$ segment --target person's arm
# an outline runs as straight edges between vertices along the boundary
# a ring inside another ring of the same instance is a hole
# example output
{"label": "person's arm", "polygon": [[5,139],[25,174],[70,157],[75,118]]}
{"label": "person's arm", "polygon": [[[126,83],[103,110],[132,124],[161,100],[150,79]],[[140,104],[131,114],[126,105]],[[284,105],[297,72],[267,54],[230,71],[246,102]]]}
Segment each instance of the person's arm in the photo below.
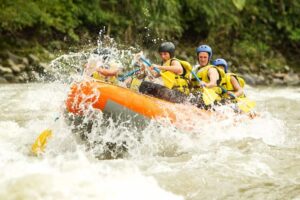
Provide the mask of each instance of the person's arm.
{"label": "person's arm", "polygon": [[183,68],[180,63],[179,61],[175,60],[174,59],[171,63],[171,66],[167,66],[153,65],[153,66],[158,68],[158,69],[170,71],[178,75],[182,74],[183,72]]}
{"label": "person's arm", "polygon": [[97,71],[104,76],[117,76],[119,72],[119,69],[105,69],[101,67],[99,67]]}
{"label": "person's arm", "polygon": [[156,72],[151,66],[150,69],[151,70],[149,70],[152,76],[156,78],[160,77],[160,73]]}
{"label": "person's arm", "polygon": [[160,76],[160,74],[154,70],[154,66],[153,68],[154,65],[150,66],[150,67],[145,64],[146,63],[141,63],[141,67],[145,69],[146,71],[150,72],[151,76],[155,78],[161,77]]}
{"label": "person's arm", "polygon": [[206,82],[200,81],[202,82],[200,83],[205,85],[205,87],[210,88],[215,87],[217,86],[217,82],[219,78],[219,74],[217,70],[218,69],[212,68],[210,68],[208,72],[209,80],[211,81],[208,83],[204,83]]}
{"label": "person's arm", "polygon": [[232,85],[233,85],[234,90],[233,94],[237,97],[241,96],[244,92],[242,87],[240,85],[238,81],[234,76],[230,76],[230,80]]}

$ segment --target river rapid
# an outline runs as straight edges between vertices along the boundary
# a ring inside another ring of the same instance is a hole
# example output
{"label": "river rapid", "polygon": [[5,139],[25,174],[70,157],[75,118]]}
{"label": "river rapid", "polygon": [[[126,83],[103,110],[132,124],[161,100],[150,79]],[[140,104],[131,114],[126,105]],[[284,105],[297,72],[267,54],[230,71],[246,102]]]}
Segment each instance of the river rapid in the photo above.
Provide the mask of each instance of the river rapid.
{"label": "river rapid", "polygon": [[[209,199],[300,199],[300,88],[247,88],[248,96],[257,102],[257,111],[260,116],[252,120],[246,120],[233,123],[234,119],[225,120],[221,122],[200,123],[201,131],[194,133],[180,131],[172,126],[164,126],[154,122],[141,130],[111,121],[101,131],[101,136],[93,136],[109,139],[120,138],[128,143],[128,154],[122,158],[114,159],[99,159],[94,152],[103,150],[102,146],[90,149],[72,133],[71,128],[66,122],[63,116],[64,104],[70,84],[54,83],[33,83],[31,84],[18,84],[0,85],[0,200],[65,199],[99,199],[103,200],[148,199],[188,200]],[[32,144],[41,131],[47,128],[53,130],[54,137],[49,140],[46,152],[38,157],[31,155],[30,149]],[[142,141],[135,138],[142,135]],[[59,116],[59,120],[53,121]]]}

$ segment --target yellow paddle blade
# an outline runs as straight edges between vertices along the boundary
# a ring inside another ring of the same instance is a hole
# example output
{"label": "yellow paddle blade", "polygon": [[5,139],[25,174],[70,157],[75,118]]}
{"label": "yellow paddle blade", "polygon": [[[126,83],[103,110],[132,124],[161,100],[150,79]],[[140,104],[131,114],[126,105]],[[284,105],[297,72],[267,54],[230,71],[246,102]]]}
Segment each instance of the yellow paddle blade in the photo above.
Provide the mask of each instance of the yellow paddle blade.
{"label": "yellow paddle blade", "polygon": [[[165,72],[159,74],[161,75],[161,76],[164,84],[167,88],[172,89],[175,83],[176,82],[172,80],[175,80],[175,76],[174,74],[168,71]],[[172,77],[173,75],[174,77]]]}
{"label": "yellow paddle blade", "polygon": [[49,129],[47,129],[43,131],[37,138],[32,146],[32,152],[34,155],[38,155],[39,153],[44,151],[45,147],[46,147],[48,138],[50,138],[52,135],[52,131]]}
{"label": "yellow paddle blade", "polygon": [[214,101],[218,99],[219,97],[213,90],[203,87],[203,100],[206,106],[207,105],[211,105]]}
{"label": "yellow paddle blade", "polygon": [[237,98],[238,104],[237,104],[240,110],[241,110],[246,113],[250,112],[256,105],[256,102],[254,101],[252,101],[246,98]]}

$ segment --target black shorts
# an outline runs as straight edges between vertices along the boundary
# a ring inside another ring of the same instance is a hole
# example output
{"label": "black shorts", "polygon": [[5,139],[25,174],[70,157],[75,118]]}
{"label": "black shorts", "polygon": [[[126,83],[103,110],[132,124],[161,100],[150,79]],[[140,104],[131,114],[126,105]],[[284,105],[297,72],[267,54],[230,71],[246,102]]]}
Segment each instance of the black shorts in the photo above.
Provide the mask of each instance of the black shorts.
{"label": "black shorts", "polygon": [[139,92],[144,94],[148,95],[174,103],[183,103],[187,101],[188,97],[188,96],[181,92],[177,90],[168,89],[168,88],[159,84],[154,83],[147,81],[143,81],[140,86],[139,88]]}

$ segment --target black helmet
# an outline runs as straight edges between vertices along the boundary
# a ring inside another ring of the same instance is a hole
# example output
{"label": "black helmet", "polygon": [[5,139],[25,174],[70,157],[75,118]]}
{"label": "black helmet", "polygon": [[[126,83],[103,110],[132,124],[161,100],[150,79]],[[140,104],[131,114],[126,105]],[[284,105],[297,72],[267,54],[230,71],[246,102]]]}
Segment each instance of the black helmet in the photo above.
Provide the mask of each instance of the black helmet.
{"label": "black helmet", "polygon": [[167,52],[169,53],[171,58],[175,57],[174,56],[175,49],[175,45],[171,42],[165,42],[161,44],[159,48],[159,52]]}

